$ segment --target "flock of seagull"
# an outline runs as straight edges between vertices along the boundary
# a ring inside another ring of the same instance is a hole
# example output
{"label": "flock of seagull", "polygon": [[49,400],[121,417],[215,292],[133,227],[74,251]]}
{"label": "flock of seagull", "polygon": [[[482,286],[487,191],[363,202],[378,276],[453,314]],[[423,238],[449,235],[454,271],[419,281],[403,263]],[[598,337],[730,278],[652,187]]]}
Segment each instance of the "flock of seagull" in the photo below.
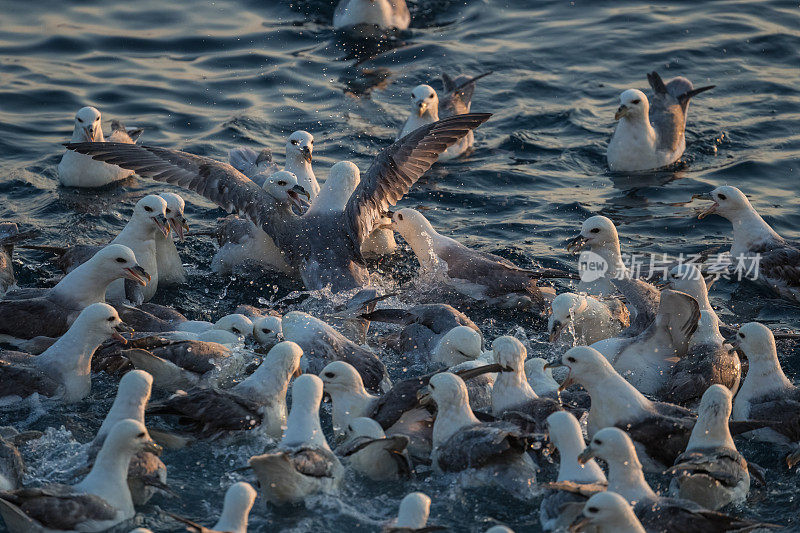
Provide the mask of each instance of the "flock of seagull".
{"label": "flock of seagull", "polygon": [[[734,516],[753,484],[765,484],[764,471],[738,452],[734,438],[763,440],[785,455],[790,468],[800,460],[800,391],[782,372],[772,330],[754,321],[735,329],[722,323],[710,303],[702,265],[676,264],[659,286],[634,277],[623,262],[616,226],[604,215],[588,218],[568,250],[589,250],[604,260],[608,269],[597,279],[579,281],[574,292],[557,293],[541,279],[578,279],[575,273],[548,268],[520,268],[504,258],[475,250],[437,232],[420,211],[393,208],[433,164],[469,154],[475,130],[492,115],[470,111],[475,85],[485,75],[444,77],[442,99],[429,84],[413,88],[411,113],[394,143],[377,154],[365,174],[352,162],[335,163],[321,187],[312,166],[315,137],[302,130],[288,136],[284,169],[273,160],[271,150],[231,149],[228,163],[171,149],[137,144],[142,131],[112,121],[112,135],[104,138],[99,110],[88,106],[77,112],[72,139],[57,169],[64,186],[93,188],[137,176],[193,190],[231,213],[212,234],[220,245],[211,267],[220,275],[254,264],[301,279],[309,291],[324,288],[348,294],[349,302],[339,308],[340,329],[302,311],[278,312],[246,305],[213,323],[187,319],[175,310],[150,302],[160,287],[186,283],[186,273],[174,241],[189,236],[184,199],[171,191],[139,199],[125,228],[107,245],[37,246],[12,222],[0,224],[0,339],[16,349],[0,351],[0,402],[13,405],[32,396],[51,399],[51,409],[92,396],[92,375],[101,371],[120,378],[117,396],[87,453],[86,478],[73,485],[21,486],[25,466],[15,446],[37,437],[7,425],[0,432],[0,513],[9,531],[102,531],[128,521],[157,491],[167,491],[169,451],[199,440],[221,441],[231,435],[266,435],[279,444],[248,461],[262,498],[273,505],[302,503],[309,495],[337,493],[349,468],[365,482],[406,479],[420,473],[457,476],[466,486],[495,486],[522,502],[544,495],[538,516],[545,531],[737,531],[780,527]],[[388,296],[372,286],[365,258],[394,252],[396,231],[411,248],[421,266],[421,275],[434,277],[473,303],[548,315],[547,332],[557,358],[528,358],[525,346],[511,335],[488,341],[469,316],[444,303],[419,303],[406,308],[384,307]],[[644,172],[675,164],[685,151],[684,129],[690,98],[704,91],[681,76],[666,83],[654,72],[648,74],[653,100],[635,88],[622,92],[607,156],[610,170]],[[712,203],[698,215],[718,214],[733,223],[731,255],[754,263],[762,288],[792,302],[800,299],[800,247],[775,233],[737,187],[720,186],[706,195]],[[333,15],[336,29],[367,25],[404,30],[410,19],[404,0],[342,0]],[[12,258],[14,246],[47,252],[66,275],[52,288],[16,287]],[[244,532],[258,492],[244,481],[228,488],[219,521],[210,529],[173,514],[191,531]],[[388,531],[429,531],[430,497],[415,491],[404,498]],[[400,354],[416,372],[393,383],[379,354],[386,349]],[[673,478],[666,495],[653,491],[644,472],[668,473]],[[370,322],[394,324],[395,334],[368,339]],[[323,429],[319,413],[324,394],[330,398],[332,433]],[[162,422],[158,429],[145,427],[145,416]],[[491,533],[512,531],[496,525]]]}

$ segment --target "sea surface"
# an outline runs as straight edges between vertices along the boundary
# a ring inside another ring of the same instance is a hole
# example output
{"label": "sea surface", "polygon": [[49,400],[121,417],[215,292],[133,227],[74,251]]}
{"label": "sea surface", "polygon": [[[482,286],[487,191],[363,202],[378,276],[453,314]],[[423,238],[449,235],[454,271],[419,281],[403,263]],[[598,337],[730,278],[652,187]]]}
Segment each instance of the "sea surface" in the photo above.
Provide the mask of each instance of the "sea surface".
{"label": "sea surface", "polygon": [[[574,269],[576,261],[563,247],[585,218],[600,213],[617,222],[624,253],[691,253],[730,243],[730,223],[717,216],[698,221],[694,210],[705,203],[691,198],[726,183],[740,187],[771,226],[786,238],[799,239],[800,83],[800,10],[796,1],[749,1],[659,2],[491,0],[409,0],[413,26],[388,42],[364,44],[336,35],[331,28],[334,0],[100,1],[0,1],[0,218],[40,229],[39,244],[105,243],[123,227],[136,201],[143,195],[178,188],[137,179],[105,190],[80,191],[58,187],[56,170],[78,109],[89,104],[101,110],[106,133],[113,118],[145,129],[141,142],[224,159],[235,146],[270,147],[281,163],[286,136],[301,128],[315,135],[314,164],[318,178],[336,161],[352,160],[365,170],[374,154],[390,145],[409,112],[410,90],[423,82],[441,90],[440,75],[494,73],[478,82],[472,110],[495,114],[476,133],[475,152],[463,159],[434,167],[400,204],[421,208],[437,230],[475,248],[501,254],[524,266],[540,263]],[[464,489],[456,477],[433,477],[423,469],[413,482],[374,484],[349,473],[340,496],[311,497],[304,507],[275,508],[258,499],[251,515],[252,531],[378,531],[407,493],[419,489],[433,497],[430,522],[457,531],[482,531],[501,522],[518,532],[539,531],[538,502],[516,501],[499,491]],[[608,171],[604,156],[621,90],[647,87],[645,74],[654,69],[664,78],[685,75],[697,85],[717,85],[692,101],[686,134],[688,147],[680,163],[669,171],[619,176]],[[172,305],[192,319],[215,319],[241,303],[325,314],[324,294],[306,294],[298,281],[249,269],[226,278],[209,274],[215,246],[207,236],[190,237],[178,247],[189,270],[188,285],[158,293],[155,302]],[[255,439],[201,444],[164,454],[175,496],[156,495],[136,519],[156,531],[181,531],[165,512],[178,513],[211,526],[217,519],[226,487],[249,474],[238,469],[272,443]],[[0,409],[0,423],[47,431],[45,437],[22,448],[29,465],[28,481],[75,482],[85,447],[114,397],[115,383],[103,375],[96,380],[91,399],[65,409],[37,401]],[[755,487],[747,504],[726,511],[800,529],[800,474],[786,470],[781,447],[738,441],[745,456],[767,469],[767,487]],[[711,302],[730,325],[758,319],[775,328],[800,329],[799,307],[775,299],[758,286],[721,280],[712,287]],[[510,333],[526,341],[532,354],[553,358],[558,353],[546,343],[542,319],[523,313],[501,313],[471,304],[467,311],[489,337]],[[379,285],[402,293],[390,303],[405,306],[438,293],[417,275],[417,263],[407,246],[372,265]],[[48,285],[58,273],[43,252],[19,250],[15,257],[21,285]],[[183,191],[192,231],[212,230],[223,211],[195,194]],[[779,343],[780,358],[789,377],[800,382],[797,344]],[[403,372],[396,353],[381,353],[395,379]],[[650,482],[664,490],[668,479],[651,475]],[[375,335],[391,331],[389,326],[374,326]],[[551,476],[554,468],[545,465],[541,478]]]}

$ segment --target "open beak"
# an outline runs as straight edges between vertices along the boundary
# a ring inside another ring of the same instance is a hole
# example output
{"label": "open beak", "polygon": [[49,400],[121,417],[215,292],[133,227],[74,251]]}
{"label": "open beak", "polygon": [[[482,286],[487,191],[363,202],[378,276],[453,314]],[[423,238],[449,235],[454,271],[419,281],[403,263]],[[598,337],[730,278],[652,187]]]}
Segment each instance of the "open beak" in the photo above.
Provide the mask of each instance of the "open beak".
{"label": "open beak", "polygon": [[114,330],[112,333],[112,338],[122,343],[123,344],[127,344],[127,339],[124,338],[121,334],[119,329],[120,325],[119,325],[114,328]]}
{"label": "open beak", "polygon": [[565,324],[559,321],[554,321],[552,329],[549,335],[549,342],[552,343],[556,342],[558,339],[565,326]]}
{"label": "open beak", "polygon": [[310,147],[306,146],[303,146],[301,150],[302,155],[306,162],[311,163],[312,161],[312,153]]}
{"label": "open beak", "polygon": [[287,193],[290,199],[298,208],[303,209],[304,205],[303,201],[300,199],[300,195],[306,196],[306,199],[310,201],[310,195],[303,187],[299,185],[294,185]]}
{"label": "open beak", "polygon": [[125,268],[125,273],[124,277],[131,280],[135,281],[145,287],[151,279],[151,277],[141,266],[137,265],[135,267],[129,268]]}
{"label": "open beak", "polygon": [[713,203],[709,206],[701,210],[698,214],[698,219],[702,219],[709,215],[714,213],[719,206],[717,202],[713,200],[712,196],[708,193],[703,194],[697,194],[692,196],[692,199],[699,199],[712,201]]}
{"label": "open beak", "polygon": [[728,352],[731,353],[738,350],[741,346],[741,340],[738,335],[739,334],[736,334],[731,337],[725,341],[728,344],[733,348]]}
{"label": "open beak", "polygon": [[628,107],[624,105],[620,105],[614,116],[615,120],[619,120],[627,115],[629,109]]}
{"label": "open beak", "polygon": [[588,239],[582,235],[578,235],[569,241],[566,246],[568,253],[576,254],[585,248],[588,243]]}
{"label": "open beak", "polygon": [[185,218],[181,216],[180,219],[174,218],[169,219],[169,225],[171,229],[175,231],[178,236],[180,241],[183,242],[184,240],[185,234],[189,229],[188,224]]}
{"label": "open beak", "polygon": [[590,459],[594,458],[594,450],[590,447],[592,446],[588,446],[578,455],[577,460],[580,465],[586,464]]}
{"label": "open beak", "polygon": [[548,363],[544,365],[543,370],[561,367],[565,367],[569,369],[569,372],[567,377],[559,387],[558,390],[559,393],[575,383],[575,382],[571,375],[571,367],[568,366],[559,361],[559,362]]}
{"label": "open beak", "polygon": [[419,405],[424,406],[430,405],[434,403],[431,392],[428,386],[418,390],[416,395]]}
{"label": "open beak", "polygon": [[143,451],[149,452],[159,456],[163,453],[163,447],[158,444],[152,440],[151,440],[144,444]]}
{"label": "open beak", "polygon": [[165,238],[169,235],[170,225],[167,219],[162,214],[157,216],[151,217],[160,231]]}

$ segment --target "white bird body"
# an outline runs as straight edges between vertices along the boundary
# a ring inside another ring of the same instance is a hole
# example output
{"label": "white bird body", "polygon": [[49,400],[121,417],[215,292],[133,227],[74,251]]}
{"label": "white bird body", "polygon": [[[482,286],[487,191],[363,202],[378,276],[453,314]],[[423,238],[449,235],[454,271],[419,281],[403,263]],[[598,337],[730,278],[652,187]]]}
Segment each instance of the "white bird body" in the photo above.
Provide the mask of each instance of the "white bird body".
{"label": "white bird body", "polygon": [[608,146],[607,153],[607,158],[609,166],[612,171],[630,172],[654,169],[664,167],[674,162],[681,156],[685,149],[685,138],[682,137],[675,149],[661,150],[657,145],[657,138],[655,130],[649,121],[649,102],[645,94],[637,90],[628,90],[623,93],[619,100],[623,106],[639,99],[639,110],[628,112],[627,116],[621,117]]}
{"label": "white bird body", "polygon": [[362,24],[369,24],[377,26],[383,29],[396,29],[403,30],[408,28],[410,21],[410,13],[404,0],[340,0],[334,13],[333,22],[333,28],[338,29],[350,28]]}
{"label": "white bird body", "polygon": [[[156,236],[156,262],[158,266],[159,282],[162,286],[169,286],[183,284],[186,280],[186,271],[177,250],[172,234],[165,235],[157,231]],[[183,231],[187,228],[184,216],[185,203],[182,197],[174,193],[161,193],[160,196],[167,202],[166,213],[166,218],[169,225],[179,236],[183,241]]]}

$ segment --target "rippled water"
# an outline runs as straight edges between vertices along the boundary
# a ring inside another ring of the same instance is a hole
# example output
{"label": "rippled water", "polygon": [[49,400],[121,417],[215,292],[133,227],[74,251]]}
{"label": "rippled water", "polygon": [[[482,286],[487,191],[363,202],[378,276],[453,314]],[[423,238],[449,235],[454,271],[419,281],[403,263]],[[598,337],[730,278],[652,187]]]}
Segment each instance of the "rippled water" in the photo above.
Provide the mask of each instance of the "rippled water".
{"label": "rippled water", "polygon": [[[120,230],[137,198],[169,187],[141,180],[102,191],[73,191],[57,187],[56,169],[78,108],[92,104],[103,112],[105,128],[113,117],[146,129],[142,142],[222,158],[234,145],[269,146],[280,156],[287,134],[303,128],[316,135],[315,164],[319,178],[333,162],[350,158],[364,169],[376,151],[388,145],[406,117],[410,90],[421,82],[440,87],[439,73],[495,73],[479,82],[472,110],[493,112],[495,116],[476,133],[476,149],[469,158],[433,169],[401,204],[421,207],[437,229],[474,247],[501,253],[524,265],[536,259],[550,265],[573,266],[562,245],[589,214],[601,213],[617,221],[624,251],[677,253],[729,242],[729,223],[716,216],[700,221],[692,217],[691,196],[727,183],[742,188],[767,221],[783,236],[800,239],[797,185],[800,150],[800,68],[800,15],[797,2],[740,1],[648,3],[603,1],[412,0],[412,29],[376,51],[337,38],[330,29],[333,0],[177,2],[17,2],[0,0],[0,217],[40,227],[45,243],[103,242]],[[313,497],[305,508],[275,509],[258,500],[251,517],[254,530],[315,531],[353,529],[372,531],[395,513],[401,496],[420,489],[434,497],[430,523],[479,532],[500,521],[520,531],[538,531],[537,504],[510,503],[499,493],[461,489],[448,478],[432,478],[423,472],[415,482],[374,485],[349,474],[341,498]],[[717,84],[717,88],[698,97],[690,109],[686,153],[677,170],[630,177],[608,173],[604,156],[619,92],[628,87],[646,88],[645,72],[657,69],[664,78],[684,74],[698,85]],[[140,512],[144,522],[159,531],[179,531],[159,510],[169,510],[213,524],[226,486],[245,474],[227,473],[264,448],[264,442],[202,445],[165,455],[171,482],[181,499],[157,496]],[[226,278],[207,276],[213,245],[202,237],[182,245],[184,260],[191,265],[188,287],[159,293],[156,301],[173,305],[192,318],[213,318],[241,303],[258,304],[303,288],[290,280],[270,275]],[[70,459],[80,452],[66,437],[88,440],[114,396],[114,384],[101,377],[90,400],[65,413],[27,407],[0,415],[26,428],[64,427],[24,450],[35,479],[71,480]],[[798,474],[787,472],[775,448],[744,443],[744,455],[769,469],[769,485],[736,513],[798,527]],[[710,297],[725,322],[736,323],[755,319],[790,328],[800,325],[798,308],[772,299],[758,288],[719,282]],[[540,322],[524,316],[504,316],[473,308],[469,312],[490,337],[514,331],[529,338],[532,352],[548,356]],[[41,253],[17,253],[19,278],[26,284],[45,283],[55,272]],[[192,229],[210,229],[221,211],[195,194],[185,194]],[[406,249],[377,266],[389,275],[416,264]],[[800,372],[793,346],[778,345],[782,362],[791,378]],[[392,354],[383,355],[394,373]],[[663,478],[650,479],[663,488]]]}

